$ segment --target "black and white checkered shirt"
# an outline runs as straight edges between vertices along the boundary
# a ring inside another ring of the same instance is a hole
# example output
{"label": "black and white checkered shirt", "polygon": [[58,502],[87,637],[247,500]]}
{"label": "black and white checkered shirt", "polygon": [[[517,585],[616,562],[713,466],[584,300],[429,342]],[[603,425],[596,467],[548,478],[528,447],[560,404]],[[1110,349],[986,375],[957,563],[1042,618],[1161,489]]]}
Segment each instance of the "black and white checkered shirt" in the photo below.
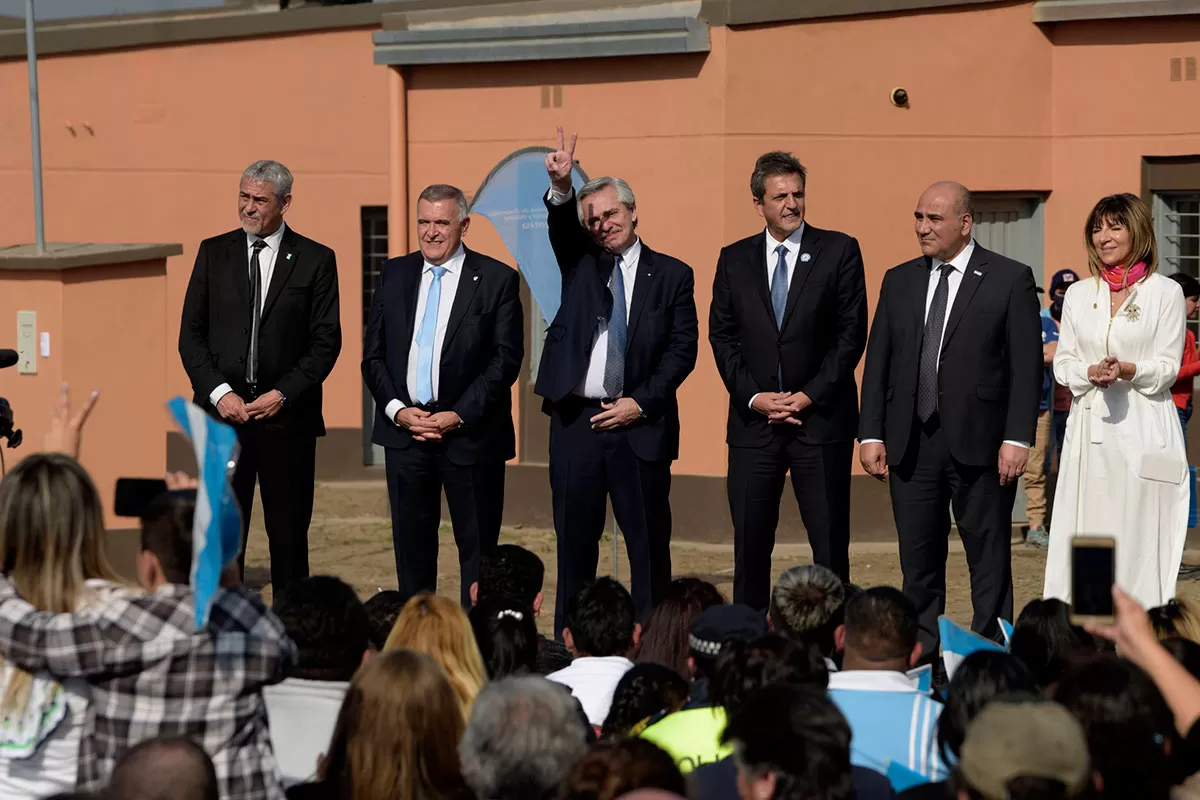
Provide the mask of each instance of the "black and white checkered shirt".
{"label": "black and white checkered shirt", "polygon": [[148,594],[123,592],[86,611],[73,614],[41,613],[18,597],[10,582],[0,575],[0,652],[15,665],[32,672],[45,669],[59,679],[81,677],[91,684],[91,700],[86,714],[79,755],[78,789],[91,791],[104,787],[122,751],[143,740],[162,735],[186,735],[202,745],[213,759],[223,800],[283,800],[284,795],[270,741],[262,686],[282,681],[296,665],[297,651],[279,619],[255,595],[245,589],[217,590],[206,629],[195,632],[193,594],[189,587],[170,584]]}

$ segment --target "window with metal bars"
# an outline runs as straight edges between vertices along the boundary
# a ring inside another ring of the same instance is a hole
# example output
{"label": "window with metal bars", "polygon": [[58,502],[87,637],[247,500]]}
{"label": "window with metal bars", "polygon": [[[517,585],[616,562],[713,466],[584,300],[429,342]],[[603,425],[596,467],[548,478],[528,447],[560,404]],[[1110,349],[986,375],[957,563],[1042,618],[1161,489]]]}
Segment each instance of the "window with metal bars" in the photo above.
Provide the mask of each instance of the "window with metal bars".
{"label": "window with metal bars", "polygon": [[362,319],[364,330],[368,319],[375,289],[383,263],[387,260],[388,250],[387,207],[368,206],[361,209],[362,277],[363,314]]}
{"label": "window with metal bars", "polygon": [[[1154,194],[1154,220],[1159,249],[1159,269],[1162,274],[1169,275],[1180,272],[1200,278],[1200,191],[1188,192],[1164,192]],[[1189,320],[1188,324],[1194,333],[1198,332],[1199,320]]]}

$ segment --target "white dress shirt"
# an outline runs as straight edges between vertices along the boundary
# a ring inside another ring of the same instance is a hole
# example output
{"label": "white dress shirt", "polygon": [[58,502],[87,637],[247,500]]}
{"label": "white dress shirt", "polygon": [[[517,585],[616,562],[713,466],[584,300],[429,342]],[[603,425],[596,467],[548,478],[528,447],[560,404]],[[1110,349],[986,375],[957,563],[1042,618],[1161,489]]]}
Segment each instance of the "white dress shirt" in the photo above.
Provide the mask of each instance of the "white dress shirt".
{"label": "white dress shirt", "polygon": [[[789,292],[799,255],[802,238],[807,224],[802,222],[801,226],[783,241],[779,241],[770,232],[768,228],[765,232],[766,262],[768,293],[773,286],[775,269],[778,259],[776,251],[781,244],[785,247],[785,260],[787,272],[787,282]],[[749,407],[753,410],[754,401],[760,393],[755,393],[750,400]]]}
{"label": "white dress shirt", "polygon": [[[246,245],[248,256],[248,263],[252,268],[254,252],[253,244],[261,239],[266,245],[259,254],[259,271],[262,288],[260,303],[260,314],[264,307],[267,294],[273,274],[275,263],[286,227],[285,223],[281,221],[279,228],[273,233],[265,237],[246,233]],[[232,391],[232,387],[227,383],[221,383],[210,395],[210,400],[215,407],[224,395]],[[248,272],[247,279],[251,277]]]}
{"label": "white dress shirt", "polygon": [[[946,309],[938,349],[938,367],[940,371],[940,357],[949,318],[965,273],[976,246],[973,237],[959,254],[947,262],[937,258],[932,258],[932,268],[929,273],[925,306],[925,317],[926,321],[941,277],[942,265],[948,263],[953,268],[948,277],[948,292]],[[1029,443],[1005,440],[1004,444],[1010,444],[1029,449]],[[877,439],[863,439],[862,444],[882,441]]]}
{"label": "white dress shirt", "polygon": [[[437,401],[439,397],[440,369],[441,354],[446,333],[448,321],[465,261],[465,248],[461,243],[454,255],[442,265],[447,271],[441,276],[439,301],[432,355],[432,382],[433,400]],[[415,401],[417,394],[417,376],[419,347],[417,339],[425,313],[429,292],[433,279],[433,265],[425,260],[418,289],[418,299],[409,354],[406,381],[409,397]],[[385,414],[395,425],[395,415],[406,406],[399,398],[394,398],[385,406]]]}
{"label": "white dress shirt", "polygon": [[[593,340],[588,368],[584,376],[574,389],[574,394],[591,399],[600,400],[608,396],[603,384],[607,357],[608,327],[607,320],[601,320]],[[641,250],[640,238],[636,238],[634,243],[620,255],[624,294],[624,309],[627,322],[632,300]],[[549,201],[555,205],[561,205],[571,198],[571,194],[563,194],[551,187],[548,193]]]}

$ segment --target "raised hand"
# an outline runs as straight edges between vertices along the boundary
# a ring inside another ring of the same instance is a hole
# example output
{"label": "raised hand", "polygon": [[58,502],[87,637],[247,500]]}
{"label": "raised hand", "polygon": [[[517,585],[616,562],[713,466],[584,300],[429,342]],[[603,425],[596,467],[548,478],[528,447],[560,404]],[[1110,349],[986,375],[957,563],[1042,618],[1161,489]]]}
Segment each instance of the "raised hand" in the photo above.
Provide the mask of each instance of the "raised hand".
{"label": "raised hand", "polygon": [[557,128],[557,150],[546,155],[545,163],[553,188],[560,193],[569,193],[571,189],[571,176],[574,163],[574,155],[577,139],[577,132],[571,135],[569,147],[565,144],[563,128],[560,124]]}
{"label": "raised hand", "polygon": [[68,386],[65,382],[61,387],[58,402],[52,407],[50,428],[44,436],[43,451],[49,453],[62,453],[78,459],[81,445],[82,430],[98,399],[99,390],[93,390],[81,407],[73,413],[71,407]]}

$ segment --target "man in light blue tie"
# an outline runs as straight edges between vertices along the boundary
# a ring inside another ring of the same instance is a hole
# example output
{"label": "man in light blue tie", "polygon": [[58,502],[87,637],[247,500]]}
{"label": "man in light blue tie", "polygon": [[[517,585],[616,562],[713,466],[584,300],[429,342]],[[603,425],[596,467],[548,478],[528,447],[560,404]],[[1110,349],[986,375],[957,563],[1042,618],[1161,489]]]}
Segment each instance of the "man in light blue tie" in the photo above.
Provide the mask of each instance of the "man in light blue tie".
{"label": "man in light blue tie", "polygon": [[377,405],[373,441],[385,448],[385,463],[393,527],[393,540],[399,587],[406,594],[436,589],[441,493],[445,491],[462,573],[462,604],[469,608],[469,586],[478,579],[479,558],[497,544],[503,508],[505,462],[516,455],[510,389],[517,377],[523,355],[524,333],[518,273],[500,262],[465,248],[461,242],[469,227],[466,198],[456,187],[436,184],[423,190],[417,204],[419,251],[384,263],[365,333],[362,373]]}

